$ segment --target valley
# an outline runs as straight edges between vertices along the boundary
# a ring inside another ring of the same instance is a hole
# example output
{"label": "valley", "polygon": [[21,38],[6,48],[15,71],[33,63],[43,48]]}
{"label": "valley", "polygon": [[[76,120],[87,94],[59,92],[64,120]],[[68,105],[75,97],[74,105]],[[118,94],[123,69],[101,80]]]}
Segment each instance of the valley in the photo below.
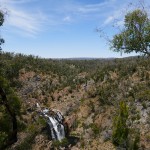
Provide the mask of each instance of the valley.
{"label": "valley", "polygon": [[[39,58],[32,55],[28,56],[20,54],[6,53],[2,52],[0,56],[0,75],[9,81],[9,85],[19,98],[20,104],[20,111],[17,117],[18,122],[17,141],[6,149],[11,150],[25,150],[29,149],[36,150],[62,149],[71,150],[80,150],[85,149],[92,150],[113,150],[129,147],[132,149],[150,150],[150,90],[150,59],[143,57],[131,57],[120,59],[119,58],[111,59],[70,60],[64,59],[60,60]],[[61,112],[64,118],[64,122],[68,127],[68,131],[66,132],[66,136],[62,141],[52,140],[50,131],[48,133],[48,128],[47,119],[39,115],[37,104],[38,103],[42,110],[47,109]],[[1,133],[10,133],[9,129],[12,125],[10,121],[4,117],[8,115],[2,104],[0,107],[0,122],[2,125],[0,135],[2,141],[0,146],[2,146],[4,135]],[[122,132],[125,136],[119,136]],[[5,137],[9,139],[9,134]],[[9,123],[9,127],[5,125]]]}

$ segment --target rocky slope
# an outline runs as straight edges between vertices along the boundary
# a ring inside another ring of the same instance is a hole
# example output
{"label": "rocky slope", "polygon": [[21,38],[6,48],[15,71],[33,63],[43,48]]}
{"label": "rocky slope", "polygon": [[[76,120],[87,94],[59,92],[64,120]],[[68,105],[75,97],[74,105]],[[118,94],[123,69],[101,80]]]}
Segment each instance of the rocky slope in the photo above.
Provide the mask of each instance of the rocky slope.
{"label": "rocky slope", "polygon": [[[121,149],[120,145],[115,145],[113,141],[114,128],[116,127],[114,124],[114,119],[118,117],[121,110],[120,106],[120,102],[124,101],[128,109],[128,117],[126,123],[129,132],[127,137],[128,141],[128,146],[132,149],[150,150],[150,79],[150,60],[148,59],[139,58],[116,59],[109,61],[99,62],[98,60],[90,61],[75,61],[67,60],[67,62],[55,61],[57,60],[51,62],[34,58],[30,58],[33,63],[27,65],[23,65],[18,68],[18,76],[12,80],[18,85],[15,87],[19,97],[20,97],[22,103],[21,114],[21,121],[23,122],[20,126],[21,128],[18,134],[18,141],[9,149],[28,149],[39,150],[58,149],[79,150],[83,149],[96,150],[110,150]],[[36,103],[40,104],[42,108],[56,109],[62,112],[69,127],[70,132],[70,136],[61,143],[50,141],[46,121],[38,113]],[[35,60],[34,67],[32,66]]]}

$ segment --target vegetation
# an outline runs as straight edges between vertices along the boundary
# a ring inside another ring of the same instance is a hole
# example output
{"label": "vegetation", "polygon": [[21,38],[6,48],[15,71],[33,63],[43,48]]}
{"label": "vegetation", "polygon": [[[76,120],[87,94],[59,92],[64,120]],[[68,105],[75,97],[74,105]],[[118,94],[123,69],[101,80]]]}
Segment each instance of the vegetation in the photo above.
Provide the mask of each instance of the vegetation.
{"label": "vegetation", "polygon": [[68,146],[68,144],[69,144],[67,139],[65,138],[61,141],[53,141],[53,147],[55,148],[59,148]]}
{"label": "vegetation", "polygon": [[0,96],[1,94],[0,101],[0,105],[1,103],[0,110],[1,116],[0,121],[1,125],[0,130],[0,136],[2,143],[1,141],[0,147],[6,147],[4,146],[9,145],[17,141],[17,134],[18,130],[17,121],[17,116],[20,115],[20,108],[21,106],[19,98],[17,97],[15,93],[10,87],[6,80],[2,77],[0,77]]}
{"label": "vegetation", "polygon": [[113,132],[112,139],[114,144],[118,146],[120,146],[124,148],[127,148],[127,143],[129,130],[127,126],[128,113],[128,109],[126,104],[124,104],[126,103],[122,101],[121,103],[120,101],[120,106],[119,111],[117,115],[114,120],[113,128]]}
{"label": "vegetation", "polygon": [[90,123],[90,126],[93,132],[95,137],[97,137],[99,135],[100,131],[100,129],[96,124],[92,123],[91,125]]}
{"label": "vegetation", "polygon": [[[20,143],[13,149],[32,149],[32,144],[36,144],[35,142],[38,134],[43,134],[46,129],[46,121],[37,115],[38,113],[35,107],[36,102],[40,102],[42,107],[49,107],[54,103],[56,107],[66,109],[66,116],[75,113],[76,115],[75,121],[71,124],[75,134],[79,136],[80,140],[78,145],[82,148],[87,146],[87,141],[92,144],[92,140],[107,139],[117,147],[135,150],[142,147],[142,141],[140,138],[140,133],[145,141],[143,148],[149,141],[149,123],[150,113],[148,109],[150,100],[150,59],[146,57],[132,57],[120,59],[102,59],[84,60],[54,59],[44,59],[31,55],[27,56],[22,54],[6,53],[1,51],[0,56],[0,149],[4,149],[18,140],[17,134],[23,132],[26,136],[22,138]],[[113,50],[118,52],[122,51],[126,53],[135,52],[139,52],[149,56],[149,34],[150,24],[147,13],[144,11],[139,9],[128,13],[125,17],[125,29],[119,34],[115,35],[112,44]],[[64,139],[62,142],[55,141],[51,144],[53,148],[67,147],[70,144],[68,139]],[[2,12],[0,14],[0,26],[3,24],[4,16]],[[2,38],[0,41],[0,46],[5,42]],[[73,118],[66,120],[71,122]],[[113,123],[111,121],[115,115]]]}
{"label": "vegetation", "polygon": [[[80,105],[89,105],[90,109],[94,114],[93,119],[96,119],[99,114],[108,109],[105,108],[113,107],[114,109],[118,109],[121,99],[124,99],[125,103],[121,109],[125,109],[124,105],[128,105],[128,110],[129,116],[126,121],[128,130],[128,134],[131,138],[132,143],[128,143],[129,138],[126,139],[126,134],[120,138],[121,134],[117,132],[127,131],[123,127],[125,128],[123,118],[119,117],[119,111],[115,120],[121,120],[116,122],[114,126],[116,129],[117,133],[113,134],[113,140],[116,145],[120,145],[123,140],[127,142],[128,147],[139,146],[138,135],[135,131],[131,131],[131,127],[133,126],[134,122],[139,121],[141,115],[136,110],[136,106],[137,102],[140,103],[141,107],[146,110],[149,105],[149,85],[150,85],[149,81],[150,61],[148,58],[136,57],[122,59],[98,60],[63,60],[43,59],[33,56],[27,56],[20,54],[15,55],[12,53],[6,53],[2,52],[0,56],[0,64],[1,66],[0,71],[2,79],[7,82],[7,88],[12,90],[12,94],[16,93],[20,93],[23,105],[21,105],[21,110],[26,117],[32,113],[31,120],[23,119],[28,129],[32,130],[33,125],[33,129],[37,120],[35,112],[35,106],[31,109],[28,105],[27,100],[33,99],[37,100],[41,100],[45,107],[49,107],[51,103],[59,101],[70,95],[69,101],[75,99],[75,94],[77,91],[80,93],[83,85],[87,82],[87,90],[83,96],[79,97]],[[101,133],[105,128],[101,131],[99,125],[94,126],[95,122],[91,127],[95,137],[93,138],[101,138]],[[59,99],[55,99],[54,93],[58,93],[66,88],[68,89],[68,93],[59,96]],[[7,134],[5,132],[1,132],[1,141],[7,138]],[[86,94],[94,102],[92,103],[86,98]],[[77,118],[83,125],[85,118],[81,119]],[[34,76],[26,76],[31,73]],[[18,101],[10,101],[14,103],[12,106]],[[79,113],[78,107],[76,108],[77,112],[75,113]],[[3,111],[2,114],[4,115],[7,111]],[[19,80],[22,76],[23,80]],[[4,110],[5,106],[0,110]],[[96,100],[93,99],[98,99],[98,103]],[[17,116],[19,113],[19,108],[18,111]],[[77,126],[78,129],[81,126]],[[33,142],[35,137],[33,136]],[[108,139],[111,139],[110,135]],[[93,84],[90,83],[92,80]],[[119,137],[119,142],[117,140]],[[72,85],[76,87],[70,86]],[[7,91],[6,94],[8,96]],[[41,120],[41,124],[43,124]],[[120,123],[121,125],[117,125]],[[117,130],[118,126],[119,130]]]}
{"label": "vegetation", "polygon": [[[8,146],[12,144],[17,141],[17,135],[18,129],[17,116],[21,115],[20,114],[20,112],[21,104],[19,99],[12,88],[11,88],[9,83],[5,77],[4,73],[3,75],[4,68],[2,66],[3,60],[1,60],[0,63],[1,68],[0,69],[0,125],[1,123],[0,130],[0,149],[3,149]],[[0,26],[2,26],[4,21],[4,13],[0,11]],[[0,39],[0,47],[4,42],[4,40],[2,39]]]}
{"label": "vegetation", "polygon": [[126,14],[125,16],[124,25],[124,29],[120,32],[122,33],[117,34],[114,36],[112,41],[111,42],[111,48],[113,51],[120,52],[129,53],[133,52],[140,53],[145,55],[150,56],[150,50],[149,52],[150,46],[150,33],[149,35],[150,29],[150,21],[148,15],[146,11],[142,9],[137,9],[133,11]]}
{"label": "vegetation", "polygon": [[[0,12],[0,26],[2,26],[4,22],[4,14],[1,10]],[[0,51],[1,49],[1,45],[5,42],[3,38],[0,38]]]}

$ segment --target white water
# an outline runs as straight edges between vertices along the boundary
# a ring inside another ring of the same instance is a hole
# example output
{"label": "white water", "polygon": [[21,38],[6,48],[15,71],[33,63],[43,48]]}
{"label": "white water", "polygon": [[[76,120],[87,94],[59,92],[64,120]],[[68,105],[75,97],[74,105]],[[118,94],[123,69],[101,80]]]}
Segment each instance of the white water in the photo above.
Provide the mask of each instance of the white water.
{"label": "white water", "polygon": [[[47,122],[50,128],[51,134],[52,139],[54,140],[58,140],[60,141],[65,138],[65,131],[63,123],[63,117],[62,113],[57,110],[53,111],[55,110],[51,111],[55,113],[52,115],[49,114],[49,110],[48,109],[44,109],[43,112],[41,109],[41,113],[45,116],[44,117],[48,118],[48,122]],[[41,108],[39,104],[37,102],[37,107],[40,108]]]}
{"label": "white water", "polygon": [[48,117],[51,124],[48,125],[50,125],[51,133],[53,135],[51,135],[53,139],[56,139],[60,141],[65,138],[65,134],[64,127],[61,123],[57,122],[59,121],[57,120],[56,119],[52,117]]}

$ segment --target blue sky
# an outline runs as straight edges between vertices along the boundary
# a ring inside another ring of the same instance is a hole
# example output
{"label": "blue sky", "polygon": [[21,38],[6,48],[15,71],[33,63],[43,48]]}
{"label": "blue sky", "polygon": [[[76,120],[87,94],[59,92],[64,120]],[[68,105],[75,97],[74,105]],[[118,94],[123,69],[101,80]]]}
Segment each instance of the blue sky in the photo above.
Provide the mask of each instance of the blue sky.
{"label": "blue sky", "polygon": [[[124,54],[122,56],[118,53],[113,52],[109,50],[109,46],[106,40],[99,37],[100,35],[94,30],[97,28],[102,28],[105,34],[111,37],[118,31],[112,26],[115,21],[120,28],[121,28],[123,24],[123,18],[125,13],[130,9],[134,9],[136,3],[137,5],[138,0],[132,0],[133,6],[129,5],[131,0],[0,0],[0,9],[7,12],[6,18],[3,27],[1,27],[0,32],[1,36],[5,39],[5,43],[2,47],[4,51],[14,52],[17,53],[30,54],[46,58],[55,58],[90,57],[100,57],[104,58],[108,57],[125,57],[129,55]],[[145,0],[146,7],[150,4],[149,0]],[[134,55],[136,54],[129,54]]]}

